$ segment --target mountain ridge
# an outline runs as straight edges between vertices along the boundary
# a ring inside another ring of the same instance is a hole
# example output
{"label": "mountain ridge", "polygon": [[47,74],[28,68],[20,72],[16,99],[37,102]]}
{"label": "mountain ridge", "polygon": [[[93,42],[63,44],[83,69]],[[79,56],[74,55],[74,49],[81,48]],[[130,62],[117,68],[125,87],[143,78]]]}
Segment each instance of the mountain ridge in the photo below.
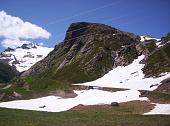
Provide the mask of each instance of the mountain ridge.
{"label": "mountain ridge", "polygon": [[[29,70],[24,73],[25,75],[31,73],[29,74],[34,74],[33,70],[37,72],[35,73],[42,73],[37,71],[39,66],[41,70],[45,70],[44,69],[47,64],[48,67],[53,65],[51,65],[55,59],[56,57],[58,64],[55,69],[58,71],[62,68],[63,68],[72,64],[71,62],[80,62],[75,66],[85,65],[77,71],[81,71],[84,67],[85,68],[84,72],[80,72],[83,73],[85,77],[88,74],[93,73],[98,74],[97,76],[92,79],[95,79],[99,77],[99,76],[103,75],[107,72],[112,69],[112,56],[117,55],[110,51],[121,49],[122,44],[128,45],[130,42],[134,43],[140,40],[138,36],[125,32],[123,32],[119,30],[106,25],[94,23],[78,22],[80,23],[75,23],[71,24],[66,33],[66,36],[63,42],[55,46],[55,49],[48,55],[50,56],[42,61],[40,61],[36,68],[36,65]],[[123,65],[128,64],[133,60],[134,59],[130,59],[131,61],[124,61]],[[103,67],[101,71],[97,71],[95,70],[100,69],[100,67]],[[89,62],[89,57],[92,57],[91,62]],[[133,48],[127,48],[129,49],[133,52]],[[120,62],[115,63],[115,65],[120,64],[121,60]],[[98,66],[96,66],[98,61],[101,61],[100,64],[98,62]],[[55,57],[52,59],[47,59],[50,57]],[[123,49],[125,50],[121,50],[121,51],[125,51],[128,49]],[[93,67],[96,67],[93,72]],[[77,29],[79,30],[75,30],[75,26]],[[115,34],[119,34],[116,37]],[[104,60],[105,57],[108,60]],[[61,61],[60,61],[57,59],[61,59]],[[43,64],[43,61],[46,62]],[[41,63],[44,65],[40,65]],[[44,67],[43,69],[40,67]],[[92,64],[93,66],[89,65]],[[106,55],[109,54],[109,56]],[[120,42],[115,42],[118,41]],[[122,60],[124,59],[119,59]],[[89,63],[86,62],[88,61]]]}

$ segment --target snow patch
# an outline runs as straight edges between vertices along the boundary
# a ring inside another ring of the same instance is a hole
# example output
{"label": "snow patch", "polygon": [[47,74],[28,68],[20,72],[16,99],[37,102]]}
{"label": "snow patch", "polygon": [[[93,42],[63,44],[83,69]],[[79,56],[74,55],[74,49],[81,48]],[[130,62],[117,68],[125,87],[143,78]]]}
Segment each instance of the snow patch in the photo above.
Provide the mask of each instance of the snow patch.
{"label": "snow patch", "polygon": [[[141,93],[137,90],[153,90],[157,88],[161,81],[169,77],[170,77],[170,73],[165,73],[161,74],[161,77],[155,78],[145,78],[142,69],[144,66],[144,64],[140,64],[140,61],[144,59],[144,55],[141,55],[130,64],[131,65],[125,66],[120,66],[112,70],[107,74],[100,78],[94,81],[85,83],[77,84],[75,85],[81,85],[94,86],[103,87],[124,88],[129,88],[130,90],[121,91],[113,92],[105,91],[97,89],[84,90],[76,91],[78,90],[73,91],[78,95],[74,98],[63,98],[55,96],[49,96],[35,99],[25,100],[19,100],[7,102],[4,102],[0,103],[0,107],[19,109],[32,110],[40,111],[57,112],[66,111],[80,104],[87,105],[107,104],[111,104],[111,102],[127,102],[137,100],[148,100],[148,98],[144,97],[139,97]],[[156,104],[155,109],[154,109],[148,113],[143,113],[146,114],[170,114],[170,104],[168,105],[160,104]]]}
{"label": "snow patch", "polygon": [[154,109],[147,113],[144,113],[144,115],[152,115],[159,114],[170,115],[170,104],[156,104]]}
{"label": "snow patch", "polygon": [[66,111],[80,104],[87,105],[107,104],[111,104],[111,102],[126,102],[136,100],[147,100],[147,98],[145,97],[139,98],[140,92],[135,90],[131,90],[112,92],[105,91],[94,89],[90,89],[92,90],[75,91],[78,95],[77,97],[73,98],[68,98],[66,99],[55,96],[49,96],[35,99],[25,100],[19,100],[7,102],[0,103],[0,107],[11,108],[18,109],[33,110],[40,111],[57,112]]}
{"label": "snow patch", "polygon": [[161,39],[151,37],[145,36],[140,36],[140,41],[142,42],[146,40],[152,40],[153,39],[157,41],[160,41]]}
{"label": "snow patch", "polygon": [[[169,77],[170,77],[170,73],[166,73],[161,75],[163,76],[156,78],[151,77],[149,78],[145,78],[142,69],[144,68],[144,64],[140,64],[140,61],[144,59],[144,55],[142,55],[137,58],[139,59],[134,60],[130,65],[126,66],[119,66],[110,71],[110,72],[106,74],[102,77],[94,81],[84,83],[76,84],[74,85],[79,85],[94,86],[105,87],[122,88],[130,89],[135,90],[153,90],[157,88],[160,84],[161,81]],[[153,86],[154,85],[156,86]]]}

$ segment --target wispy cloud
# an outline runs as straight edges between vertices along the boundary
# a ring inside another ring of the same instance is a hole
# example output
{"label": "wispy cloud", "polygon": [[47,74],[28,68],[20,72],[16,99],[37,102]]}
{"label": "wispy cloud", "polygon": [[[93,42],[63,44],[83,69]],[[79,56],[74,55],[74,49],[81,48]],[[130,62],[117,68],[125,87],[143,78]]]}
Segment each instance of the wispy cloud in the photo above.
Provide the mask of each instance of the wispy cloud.
{"label": "wispy cloud", "polygon": [[2,41],[2,46],[7,47],[8,45],[12,47],[13,46],[15,47],[17,44],[17,42],[19,47],[20,43],[27,42],[29,41],[20,41],[20,39],[24,40],[31,39],[43,38],[48,39],[51,35],[48,31],[36,25],[29,22],[25,22],[21,19],[18,17],[16,17],[9,15],[4,11],[0,11],[0,36],[4,38],[5,40]]}

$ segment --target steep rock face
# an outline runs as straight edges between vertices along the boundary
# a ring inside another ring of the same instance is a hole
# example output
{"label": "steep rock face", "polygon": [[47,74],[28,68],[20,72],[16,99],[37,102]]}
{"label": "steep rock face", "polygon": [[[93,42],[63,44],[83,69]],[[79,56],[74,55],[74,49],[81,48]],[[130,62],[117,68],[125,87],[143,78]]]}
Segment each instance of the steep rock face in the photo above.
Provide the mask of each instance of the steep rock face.
{"label": "steep rock face", "polygon": [[135,46],[140,42],[140,37],[130,33],[124,32],[106,25],[102,24],[82,22],[78,23],[73,23],[66,32],[66,36],[63,42],[55,46],[55,48],[46,58],[39,62],[30,69],[22,74],[22,76],[27,76],[36,75],[41,77],[50,78],[58,80],[65,80],[69,82],[74,83],[88,81],[96,79],[102,76],[115,67],[122,65],[127,65],[131,63],[139,54]]}

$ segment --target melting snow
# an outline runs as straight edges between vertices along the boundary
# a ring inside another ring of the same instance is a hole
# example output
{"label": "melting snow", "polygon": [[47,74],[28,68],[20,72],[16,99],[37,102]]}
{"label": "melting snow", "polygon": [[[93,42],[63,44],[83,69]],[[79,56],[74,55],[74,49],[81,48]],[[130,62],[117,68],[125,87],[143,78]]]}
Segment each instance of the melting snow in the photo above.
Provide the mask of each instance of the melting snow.
{"label": "melting snow", "polygon": [[140,39],[141,43],[142,42],[146,40],[150,40],[153,39],[157,41],[160,41],[161,39],[154,38],[146,36],[140,36],[141,41]]}
{"label": "melting snow", "polygon": [[170,115],[170,104],[156,104],[155,108],[149,112],[148,113],[144,113],[144,115],[148,115],[159,114]]}
{"label": "melting snow", "polygon": [[[156,78],[144,78],[144,75],[141,69],[144,67],[144,64],[140,64],[140,62],[144,57],[144,55],[138,57],[138,59],[134,60],[133,63],[127,66],[120,66],[110,71],[109,73],[102,77],[94,81],[85,83],[78,84],[76,85],[81,85],[96,86],[103,87],[124,88],[129,88],[129,90],[113,92],[104,91],[96,89],[87,90],[75,91],[74,91],[78,96],[74,98],[69,98],[65,99],[60,97],[54,96],[49,96],[35,99],[25,100],[19,100],[7,102],[0,103],[0,107],[11,108],[20,109],[33,110],[40,111],[57,112],[66,111],[80,104],[87,105],[105,104],[109,104],[112,102],[126,102],[136,100],[149,100],[145,97],[139,97],[140,93],[138,90],[152,90],[156,89],[160,82],[168,77],[170,77],[170,73],[168,73],[160,74],[163,76]],[[144,114],[170,114],[170,105],[156,104],[156,107],[150,112]]]}
{"label": "melting snow", "polygon": [[105,91],[94,89],[92,89],[90,90],[76,91],[74,92],[78,94],[78,96],[74,98],[68,98],[66,99],[55,96],[49,96],[35,99],[25,100],[19,100],[7,102],[0,103],[0,107],[11,108],[19,109],[34,110],[39,111],[58,112],[65,111],[70,109],[80,104],[87,105],[105,104],[109,104],[112,102],[126,102],[136,100],[147,100],[147,98],[145,97],[139,98],[140,92],[135,90],[131,90],[112,92]]}
{"label": "melting snow", "polygon": [[169,77],[170,77],[170,73],[161,74],[163,75],[163,76],[156,78],[145,78],[142,70],[144,66],[144,64],[140,64],[140,62],[144,57],[144,55],[142,55],[137,58],[139,59],[134,60],[130,65],[126,66],[119,66],[116,68],[112,70],[108,73],[106,74],[102,77],[94,81],[78,84],[75,85],[79,85],[96,86],[105,87],[122,88],[137,90],[152,90],[156,89],[159,85],[161,81]]}

